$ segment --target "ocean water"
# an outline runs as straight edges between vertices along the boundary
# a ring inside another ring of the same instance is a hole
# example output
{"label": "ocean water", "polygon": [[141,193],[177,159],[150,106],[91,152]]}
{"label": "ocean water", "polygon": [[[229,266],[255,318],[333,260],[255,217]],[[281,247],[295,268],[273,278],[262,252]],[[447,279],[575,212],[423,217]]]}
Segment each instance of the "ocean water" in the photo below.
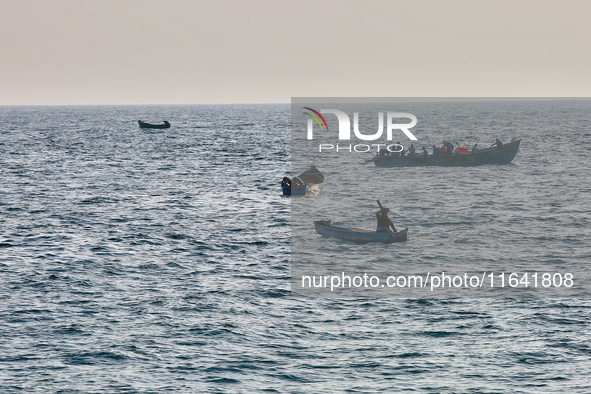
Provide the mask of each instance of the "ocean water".
{"label": "ocean water", "polygon": [[[318,298],[291,295],[291,204],[317,204],[318,213],[346,223],[351,220],[363,227],[372,226],[372,198],[357,211],[336,210],[329,196],[340,191],[339,172],[330,173],[330,157],[323,161],[328,172],[323,195],[313,202],[282,197],[279,182],[284,175],[299,173],[309,156],[291,165],[290,105],[190,106],[0,107],[0,393],[237,393],[256,392],[297,393],[370,392],[465,393],[591,393],[591,303],[586,297],[552,298]],[[527,117],[498,119],[499,104],[483,103],[481,117],[491,116],[487,129],[468,131],[449,120],[438,133],[424,129],[421,140],[436,144],[448,126],[452,138],[488,140],[511,124],[523,139],[521,151],[511,166],[397,172],[358,164],[365,175],[381,174],[390,184],[394,176],[398,195],[387,200],[396,210],[395,225],[409,228],[413,238],[406,246],[392,245],[386,251],[417,265],[434,260],[449,261],[459,247],[463,254],[491,250],[489,264],[500,264],[501,260],[555,264],[584,265],[589,263],[589,202],[590,102],[578,101],[519,105]],[[136,119],[157,123],[166,118],[173,124],[170,130],[141,130]],[[363,249],[314,235],[315,239],[356,254]],[[514,113],[515,104],[505,103],[506,112]],[[496,234],[495,227],[507,227],[507,233]],[[459,192],[467,186],[475,188],[472,194]]]}
{"label": "ocean water", "polygon": [[[386,141],[337,140],[336,135],[339,128],[335,115],[325,115],[330,133],[316,128],[314,141],[307,139],[306,117],[301,107],[339,108],[337,103],[292,105],[292,163],[302,172],[313,160],[325,176],[322,195],[316,198],[294,199],[292,203],[292,267],[295,271],[291,288],[304,295],[317,294],[335,297],[359,296],[438,297],[550,297],[591,298],[591,276],[587,267],[591,257],[591,164],[591,101],[524,101],[429,102],[344,104],[341,109],[353,119],[352,112],[359,112],[360,131],[372,135],[377,128],[376,112],[398,111],[414,114],[420,121],[411,130],[419,140],[414,142],[417,147],[441,146],[444,140],[477,143],[481,149],[488,147],[499,137],[507,144],[514,136],[522,139],[519,152],[511,164],[470,167],[422,167],[376,168],[374,164],[364,162],[376,155],[376,147],[369,153],[348,152],[347,147]],[[363,245],[317,236],[312,223],[316,220],[329,220],[341,227],[376,230],[377,200],[391,209],[390,216],[398,229],[408,228],[409,242],[397,245],[369,244]],[[375,276],[374,285],[350,286],[332,291],[323,286],[318,288],[302,287],[302,278],[330,276],[336,284],[364,274]],[[422,276],[425,287],[408,287],[408,276]],[[408,147],[411,142],[399,130],[392,141],[400,140]],[[443,283],[442,272],[447,274],[447,288],[431,286]],[[397,278],[398,286],[387,286],[387,277]],[[343,149],[318,149],[336,143]],[[510,276],[519,285],[514,288],[508,285]],[[452,275],[458,287],[448,285]],[[434,274],[439,281],[430,281]]]}

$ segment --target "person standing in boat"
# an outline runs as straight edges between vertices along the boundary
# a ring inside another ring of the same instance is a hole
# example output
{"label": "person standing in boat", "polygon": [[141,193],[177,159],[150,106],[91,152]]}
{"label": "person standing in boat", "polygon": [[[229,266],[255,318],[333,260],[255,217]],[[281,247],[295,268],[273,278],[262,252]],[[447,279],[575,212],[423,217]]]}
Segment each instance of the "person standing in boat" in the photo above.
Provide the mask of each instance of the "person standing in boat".
{"label": "person standing in boat", "polygon": [[381,233],[387,233],[389,230],[390,226],[396,234],[397,231],[391,219],[388,216],[389,208],[380,208],[380,210],[376,212],[377,224],[376,232]]}

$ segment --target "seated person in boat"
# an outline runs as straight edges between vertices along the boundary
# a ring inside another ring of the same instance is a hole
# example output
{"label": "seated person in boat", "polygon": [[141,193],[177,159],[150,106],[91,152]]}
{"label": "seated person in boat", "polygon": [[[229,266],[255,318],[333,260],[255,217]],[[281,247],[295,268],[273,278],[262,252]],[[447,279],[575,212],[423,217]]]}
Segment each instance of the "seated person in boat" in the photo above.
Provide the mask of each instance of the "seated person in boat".
{"label": "seated person in boat", "polygon": [[433,151],[432,156],[438,156],[442,153],[441,152],[440,148],[439,148],[434,145],[432,147]]}
{"label": "seated person in boat", "polygon": [[379,155],[382,156],[387,156],[391,153],[386,149],[388,148],[383,148],[379,151]]}
{"label": "seated person in boat", "polygon": [[499,138],[496,138],[495,144],[494,142],[491,146],[491,147],[496,146],[497,148],[501,148],[503,145],[503,144]]}
{"label": "seated person in boat", "polygon": [[410,156],[415,156],[416,148],[415,150],[414,144],[411,144],[411,145],[407,151],[409,157]]}
{"label": "seated person in boat", "polygon": [[454,150],[454,147],[452,143],[447,141],[445,141],[442,147],[443,149],[444,147],[446,151],[445,153],[449,155],[452,155]]}
{"label": "seated person in boat", "polygon": [[429,156],[428,152],[424,146],[422,148],[423,151],[422,154],[423,157],[427,157]]}
{"label": "seated person in boat", "polygon": [[381,208],[380,210],[376,212],[377,223],[377,227],[376,232],[381,233],[387,233],[390,226],[394,230],[392,231],[397,232],[392,221],[391,220],[388,216],[389,209],[387,208]]}
{"label": "seated person in boat", "polygon": [[472,153],[475,153],[479,150],[477,146],[477,143],[475,143],[473,148],[472,149]]}
{"label": "seated person in boat", "polygon": [[403,157],[405,154],[404,148],[400,142],[398,142],[400,141],[396,142],[396,150],[400,150],[400,152],[397,152],[393,153],[393,156],[398,157]]}

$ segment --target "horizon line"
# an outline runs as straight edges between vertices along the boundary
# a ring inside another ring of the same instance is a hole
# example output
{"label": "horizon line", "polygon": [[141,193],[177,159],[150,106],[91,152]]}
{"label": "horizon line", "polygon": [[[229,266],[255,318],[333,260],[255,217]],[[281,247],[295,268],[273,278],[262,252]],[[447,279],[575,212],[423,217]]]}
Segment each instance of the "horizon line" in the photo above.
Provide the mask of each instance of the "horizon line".
{"label": "horizon line", "polygon": [[575,100],[580,101],[591,100],[591,97],[530,97],[526,96],[520,97],[452,97],[448,96],[434,97],[305,97],[300,96],[292,97],[292,102],[258,102],[254,103],[250,102],[222,103],[148,103],[124,104],[120,103],[98,104],[0,104],[0,107],[29,107],[72,106],[197,106],[201,105],[205,106],[210,105],[288,105],[296,103],[331,103],[380,102],[442,102],[475,101],[559,101]]}

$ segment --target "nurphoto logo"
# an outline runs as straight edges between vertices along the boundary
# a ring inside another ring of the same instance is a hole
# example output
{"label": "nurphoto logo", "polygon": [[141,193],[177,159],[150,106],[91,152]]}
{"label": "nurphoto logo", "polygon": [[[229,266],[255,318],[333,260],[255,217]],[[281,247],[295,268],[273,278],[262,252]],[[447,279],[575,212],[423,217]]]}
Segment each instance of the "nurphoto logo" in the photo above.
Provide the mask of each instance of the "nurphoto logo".
{"label": "nurphoto logo", "polygon": [[[318,111],[308,107],[303,107],[306,111],[303,112],[310,117],[307,122],[307,140],[314,140],[314,121],[317,123],[321,131],[329,131],[327,122],[322,114],[331,114],[336,115],[339,125],[339,140],[351,140],[351,122],[349,117],[344,111],[333,109],[322,109]],[[387,112],[386,121],[386,139],[391,142],[393,138],[393,131],[400,130],[411,140],[415,141],[418,139],[408,130],[417,124],[417,119],[415,115],[409,113],[397,112]],[[378,112],[378,129],[376,133],[372,134],[363,134],[359,129],[359,112],[353,112],[353,131],[357,139],[364,141],[375,141],[382,137],[384,130],[384,112]],[[336,144],[336,151],[342,150],[360,152],[367,152],[371,150],[371,146],[376,146],[378,151],[383,144],[362,144],[351,146],[343,147]],[[387,145],[387,149],[392,152],[400,152],[403,148],[397,144]],[[335,149],[335,145],[331,144],[319,144],[319,151]],[[399,119],[406,118],[412,121],[409,123],[394,123],[394,119]],[[397,146],[393,151],[391,146]]]}

